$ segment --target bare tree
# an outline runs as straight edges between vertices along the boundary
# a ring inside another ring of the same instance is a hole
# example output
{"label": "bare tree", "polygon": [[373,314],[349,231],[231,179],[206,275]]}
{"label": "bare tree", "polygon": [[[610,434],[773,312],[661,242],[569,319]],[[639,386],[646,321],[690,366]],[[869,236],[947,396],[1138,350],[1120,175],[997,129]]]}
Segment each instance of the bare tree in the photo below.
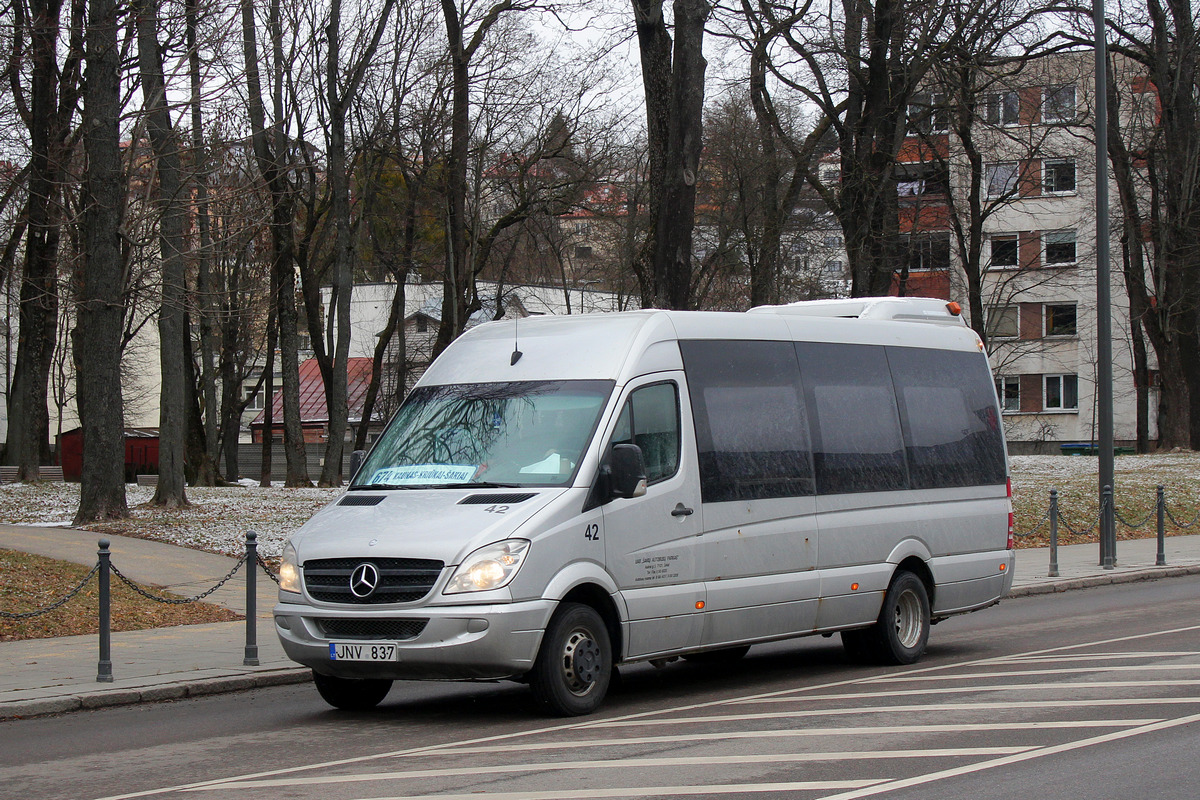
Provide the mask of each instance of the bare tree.
{"label": "bare tree", "polygon": [[161,265],[161,305],[159,309],[160,363],[161,373],[159,451],[159,477],[152,503],[173,508],[187,506],[184,466],[186,450],[187,410],[187,375],[185,369],[186,308],[185,221],[186,210],[178,141],[168,106],[162,56],[158,40],[158,0],[139,0],[135,7],[141,85],[144,99],[146,125],[153,147],[159,216],[158,224]]}
{"label": "bare tree", "polygon": [[118,10],[114,0],[89,0],[89,23],[87,37],[87,76],[83,126],[87,168],[83,195],[85,248],[75,279],[77,325],[73,335],[83,447],[80,502],[74,524],[128,516],[124,479],[124,441],[121,408],[122,391],[120,366],[123,319],[124,262],[120,238],[120,212],[126,187],[122,167],[118,132],[120,63],[117,41]]}
{"label": "bare tree", "polygon": [[[269,11],[274,73],[274,106],[275,128],[268,132],[262,97],[254,4],[249,0],[242,0],[243,49],[248,111],[251,123],[253,147],[258,167],[270,194],[272,211],[270,228],[272,239],[272,297],[275,304],[283,383],[284,441],[287,465],[285,484],[289,486],[308,486],[307,461],[300,418],[299,379],[296,326],[294,240],[294,201],[288,179],[287,144],[284,139],[282,30],[278,0],[271,0]],[[274,428],[267,427],[264,446],[269,449]],[[270,481],[268,468],[262,480]]]}
{"label": "bare tree", "polygon": [[[28,30],[29,96],[21,91],[19,67],[9,64],[13,100],[30,134],[31,157],[26,185],[24,277],[21,286],[19,319],[20,335],[9,403],[9,424],[6,461],[17,465],[19,480],[37,480],[39,464],[49,461],[48,379],[52,361],[59,304],[58,281],[58,257],[62,220],[62,188],[66,179],[72,145],[72,123],[77,109],[83,49],[84,0],[73,0],[67,31],[67,47],[60,52],[59,44],[63,31],[61,0],[34,0],[27,6],[18,0],[12,6],[16,30]],[[14,40],[12,57],[18,65],[22,60],[18,33]]]}

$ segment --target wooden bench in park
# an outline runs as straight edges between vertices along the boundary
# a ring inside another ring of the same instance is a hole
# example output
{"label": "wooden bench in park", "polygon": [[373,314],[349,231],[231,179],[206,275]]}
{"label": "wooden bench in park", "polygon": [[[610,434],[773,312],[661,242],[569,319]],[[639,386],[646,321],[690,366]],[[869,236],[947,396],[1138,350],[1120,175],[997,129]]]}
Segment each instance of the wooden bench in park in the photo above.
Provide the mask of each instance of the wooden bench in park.
{"label": "wooden bench in park", "polygon": [[137,486],[157,486],[159,476],[156,474],[138,474],[136,477]]}
{"label": "wooden bench in park", "polygon": [[[44,465],[39,467],[39,479],[43,481],[64,482],[63,470],[61,466],[53,465]],[[14,465],[5,465],[0,467],[0,483],[11,483],[17,480],[18,467]]]}

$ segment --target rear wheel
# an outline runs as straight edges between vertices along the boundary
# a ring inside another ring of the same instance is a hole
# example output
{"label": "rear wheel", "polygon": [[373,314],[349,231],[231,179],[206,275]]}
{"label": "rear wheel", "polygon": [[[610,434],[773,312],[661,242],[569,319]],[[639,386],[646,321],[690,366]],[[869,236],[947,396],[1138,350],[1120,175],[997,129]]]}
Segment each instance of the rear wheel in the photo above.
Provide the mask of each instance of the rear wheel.
{"label": "rear wheel", "polygon": [[604,621],[592,607],[576,603],[564,603],[553,613],[533,668],[528,677],[535,700],[542,709],[557,716],[576,716],[590,713],[598,707],[606,695],[613,673],[611,644]]}
{"label": "rear wheel", "polygon": [[924,582],[916,575],[907,571],[900,571],[893,578],[884,599],[879,618],[873,626],[866,629],[841,632],[843,645],[850,658],[857,661],[873,661],[886,664],[901,665],[916,663],[923,654],[928,640],[931,618],[928,594]]}
{"label": "rear wheel", "polygon": [[361,711],[374,708],[386,697],[392,685],[392,681],[387,679],[350,679],[324,675],[314,671],[313,680],[319,694],[327,703],[337,709],[349,711]]}

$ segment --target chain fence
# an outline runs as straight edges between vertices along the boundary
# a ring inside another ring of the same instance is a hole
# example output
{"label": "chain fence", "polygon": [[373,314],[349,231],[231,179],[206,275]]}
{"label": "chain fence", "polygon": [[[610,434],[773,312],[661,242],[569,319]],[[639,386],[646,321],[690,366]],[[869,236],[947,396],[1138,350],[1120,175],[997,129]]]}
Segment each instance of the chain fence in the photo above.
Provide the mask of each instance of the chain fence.
{"label": "chain fence", "polygon": [[246,536],[246,550],[227,574],[206,590],[191,597],[166,597],[148,590],[126,575],[111,561],[110,544],[107,539],[99,539],[98,561],[79,583],[47,606],[24,612],[11,612],[0,610],[0,620],[20,621],[42,616],[58,610],[80,595],[93,579],[98,580],[99,655],[97,681],[110,683],[113,679],[111,657],[111,598],[110,575],[115,575],[119,581],[136,594],[148,600],[161,604],[177,606],[202,602],[226,585],[249,562],[257,567],[245,571],[246,605],[246,641],[242,666],[259,666],[256,638],[257,575],[260,571],[278,585],[279,579],[270,566],[257,552],[257,534],[250,530]]}
{"label": "chain fence", "polygon": [[[1101,565],[1110,569],[1115,558],[1115,527],[1119,524],[1132,531],[1144,531],[1153,519],[1158,543],[1155,566],[1166,566],[1164,537],[1167,519],[1179,530],[1187,530],[1200,524],[1200,509],[1188,523],[1181,522],[1166,502],[1164,486],[1160,485],[1156,487],[1156,497],[1154,505],[1141,519],[1131,521],[1116,508],[1111,487],[1103,487],[1099,512],[1088,520],[1086,527],[1075,528],[1061,510],[1059,504],[1058,490],[1052,489],[1049,493],[1049,505],[1032,528],[1023,532],[1013,530],[1013,538],[1028,538],[1038,535],[1044,526],[1048,525],[1050,554],[1049,577],[1059,577],[1057,554],[1058,544],[1058,532],[1060,527],[1076,538],[1088,538],[1100,530]],[[1105,541],[1104,523],[1106,515],[1111,515],[1109,541]]]}

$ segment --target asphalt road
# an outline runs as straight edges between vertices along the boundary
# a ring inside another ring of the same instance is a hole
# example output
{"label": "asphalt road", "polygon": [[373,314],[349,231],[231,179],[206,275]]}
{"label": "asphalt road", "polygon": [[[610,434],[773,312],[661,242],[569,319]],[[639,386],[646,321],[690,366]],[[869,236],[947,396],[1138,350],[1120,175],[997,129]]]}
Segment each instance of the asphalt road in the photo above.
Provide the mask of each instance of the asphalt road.
{"label": "asphalt road", "polygon": [[545,720],[534,715],[524,686],[398,683],[383,705],[372,713],[344,714],[327,709],[310,686],[284,687],[232,695],[0,723],[0,798],[320,798],[324,800],[402,798],[496,800],[675,797],[832,798],[1071,798],[1195,798],[1200,772],[1200,579],[1191,577],[1019,599],[935,626],[925,660],[909,668],[848,666],[836,639],[814,638],[756,648],[737,666],[717,668],[681,663],[629,668],[601,713],[580,720]]}

